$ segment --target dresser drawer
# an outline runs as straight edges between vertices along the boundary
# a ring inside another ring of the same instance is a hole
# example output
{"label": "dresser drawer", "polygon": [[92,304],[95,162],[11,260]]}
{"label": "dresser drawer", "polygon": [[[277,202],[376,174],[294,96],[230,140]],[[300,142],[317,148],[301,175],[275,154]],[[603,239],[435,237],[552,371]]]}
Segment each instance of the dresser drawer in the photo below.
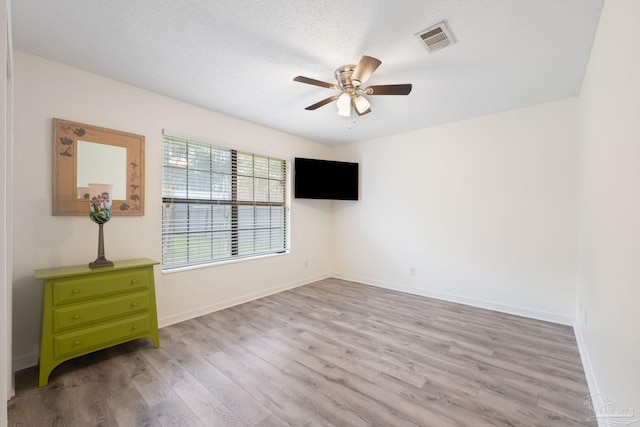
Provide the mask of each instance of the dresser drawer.
{"label": "dresser drawer", "polygon": [[121,317],[143,312],[148,311],[150,307],[150,295],[148,291],[145,291],[132,294],[107,298],[96,301],[75,304],[67,306],[58,307],[53,310],[53,331],[57,333],[64,330],[81,326],[113,318]]}
{"label": "dresser drawer", "polygon": [[54,337],[54,358],[61,358],[76,354],[89,352],[94,349],[104,348],[106,343],[112,343],[123,342],[130,338],[148,333],[151,326],[150,316],[148,313],[131,318],[110,322],[109,324],[81,330],[81,331],[62,334]]}
{"label": "dresser drawer", "polygon": [[129,290],[146,289],[150,286],[150,282],[148,270],[138,270],[140,271],[118,272],[98,276],[94,275],[57,281],[53,281],[53,305],[58,305],[111,294],[121,293]]}

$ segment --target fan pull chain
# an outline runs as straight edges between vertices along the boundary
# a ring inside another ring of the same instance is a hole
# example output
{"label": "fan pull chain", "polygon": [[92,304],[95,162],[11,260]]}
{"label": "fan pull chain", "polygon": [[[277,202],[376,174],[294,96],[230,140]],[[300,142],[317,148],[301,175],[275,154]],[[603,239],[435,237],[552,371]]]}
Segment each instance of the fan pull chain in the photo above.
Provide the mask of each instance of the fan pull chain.
{"label": "fan pull chain", "polygon": [[353,114],[354,110],[352,107],[350,110],[350,115],[348,119],[349,120],[348,129],[350,130],[352,129],[352,125],[356,123],[356,119]]}

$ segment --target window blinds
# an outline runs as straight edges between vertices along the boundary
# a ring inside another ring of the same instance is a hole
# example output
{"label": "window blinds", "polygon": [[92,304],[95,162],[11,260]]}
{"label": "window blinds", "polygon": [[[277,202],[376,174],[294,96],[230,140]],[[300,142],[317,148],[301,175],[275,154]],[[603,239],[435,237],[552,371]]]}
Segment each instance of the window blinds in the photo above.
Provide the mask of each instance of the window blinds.
{"label": "window blinds", "polygon": [[251,153],[207,144],[171,136],[165,134],[163,138],[163,211],[162,234],[162,265],[165,270],[274,253],[282,253],[288,251],[287,161]]}

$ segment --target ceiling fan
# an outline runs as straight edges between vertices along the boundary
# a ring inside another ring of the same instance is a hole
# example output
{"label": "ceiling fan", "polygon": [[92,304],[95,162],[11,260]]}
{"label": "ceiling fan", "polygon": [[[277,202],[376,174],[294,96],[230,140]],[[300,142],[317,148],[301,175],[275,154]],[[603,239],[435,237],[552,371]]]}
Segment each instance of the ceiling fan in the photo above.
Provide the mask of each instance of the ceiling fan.
{"label": "ceiling fan", "polygon": [[380,65],[382,61],[364,54],[357,65],[345,65],[336,69],[334,74],[338,84],[325,82],[302,76],[295,77],[294,81],[341,91],[341,93],[327,98],[305,108],[307,110],[314,110],[327,104],[337,100],[338,115],[350,118],[352,108],[360,116],[371,112],[370,104],[364,95],[408,95],[412,88],[412,84],[374,85],[362,88],[362,84],[367,80]]}

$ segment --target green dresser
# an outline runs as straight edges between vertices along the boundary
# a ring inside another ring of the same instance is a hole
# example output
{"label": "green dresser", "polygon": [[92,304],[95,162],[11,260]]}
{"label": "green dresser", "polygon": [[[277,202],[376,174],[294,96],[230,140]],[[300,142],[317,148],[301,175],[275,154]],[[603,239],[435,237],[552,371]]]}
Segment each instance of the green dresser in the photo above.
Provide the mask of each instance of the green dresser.
{"label": "green dresser", "polygon": [[61,363],[72,358],[138,338],[147,337],[153,341],[154,347],[158,347],[159,343],[153,266],[159,263],[148,258],[114,262],[115,266],[91,269],[87,265],[37,270],[35,273],[36,279],[45,281],[42,330],[39,367],[39,386],[45,386],[52,370]]}

